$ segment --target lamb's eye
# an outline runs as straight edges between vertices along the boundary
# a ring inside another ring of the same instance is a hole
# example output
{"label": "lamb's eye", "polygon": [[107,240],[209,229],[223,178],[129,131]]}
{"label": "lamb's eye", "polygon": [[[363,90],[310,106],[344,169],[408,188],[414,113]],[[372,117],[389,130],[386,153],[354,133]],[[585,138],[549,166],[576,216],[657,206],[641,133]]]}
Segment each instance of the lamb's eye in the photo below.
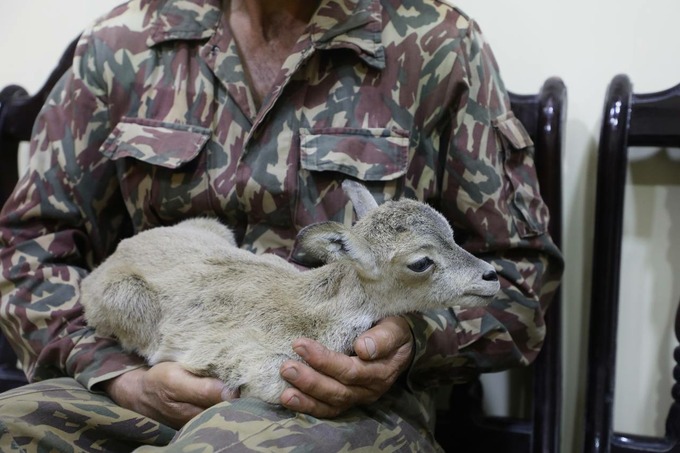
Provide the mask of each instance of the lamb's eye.
{"label": "lamb's eye", "polygon": [[407,267],[411,270],[415,272],[422,273],[428,269],[434,264],[433,260],[428,257],[424,257],[415,262],[408,265]]}

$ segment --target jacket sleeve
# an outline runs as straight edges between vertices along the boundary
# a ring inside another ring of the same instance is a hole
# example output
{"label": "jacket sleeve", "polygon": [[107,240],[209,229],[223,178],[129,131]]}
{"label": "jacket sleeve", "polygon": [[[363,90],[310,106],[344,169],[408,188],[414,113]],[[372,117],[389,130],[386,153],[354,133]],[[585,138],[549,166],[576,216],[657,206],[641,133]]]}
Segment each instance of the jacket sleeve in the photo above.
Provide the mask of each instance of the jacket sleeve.
{"label": "jacket sleeve", "polygon": [[72,69],[64,75],[53,91],[35,123],[31,145],[29,167],[0,214],[0,259],[2,273],[0,277],[1,311],[0,320],[2,329],[17,353],[22,367],[31,381],[66,375],[74,377],[87,388],[143,363],[138,357],[124,353],[113,340],[98,337],[86,325],[79,299],[79,283],[93,265],[111,252],[120,238],[129,228],[123,215],[126,211],[120,196],[115,167],[100,155],[99,148],[110,130],[105,92],[95,70],[96,58],[90,35],[86,33],[80,41]]}
{"label": "jacket sleeve", "polygon": [[414,388],[465,381],[482,372],[499,370],[530,363],[539,352],[545,335],[544,313],[560,281],[563,265],[562,256],[547,232],[549,213],[540,195],[533,157],[533,145],[526,131],[510,110],[509,100],[492,53],[476,24],[470,21],[470,26],[458,50],[456,69],[452,73],[445,98],[450,100],[446,120],[434,135],[440,144],[440,209],[453,225],[457,242],[472,253],[494,265],[501,281],[501,290],[488,307],[475,309],[456,309],[408,315],[417,345],[414,360],[408,375],[409,384]]}

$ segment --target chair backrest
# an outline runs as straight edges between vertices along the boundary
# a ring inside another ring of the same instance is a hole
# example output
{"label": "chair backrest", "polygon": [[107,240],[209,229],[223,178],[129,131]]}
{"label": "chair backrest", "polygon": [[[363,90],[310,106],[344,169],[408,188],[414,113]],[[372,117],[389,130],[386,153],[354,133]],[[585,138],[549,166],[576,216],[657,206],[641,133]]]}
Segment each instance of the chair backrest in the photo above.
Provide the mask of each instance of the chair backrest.
{"label": "chair backrest", "polygon": [[[665,437],[660,439],[613,432],[613,411],[615,384],[617,328],[619,307],[619,291],[625,184],[629,146],[680,147],[680,84],[666,91],[644,94],[635,94],[627,75],[618,75],[611,81],[606,94],[598,153],[593,259],[591,296],[586,405],[584,453],[635,452],[680,452],[678,437],[680,433],[680,368],[680,347],[676,348],[674,355],[676,362],[674,373],[673,402],[668,416]],[[680,311],[675,319],[675,333],[680,341]]]}
{"label": "chair backrest", "polygon": [[[450,399],[453,411],[437,415],[437,439],[445,450],[460,453],[485,453],[499,451],[506,453],[557,453],[560,449],[560,418],[562,402],[561,296],[558,290],[546,315],[546,337],[541,352],[530,368],[527,394],[531,397],[527,417],[503,417],[488,415],[483,409],[483,389],[480,381],[454,386]],[[562,188],[561,167],[564,125],[567,99],[566,87],[560,78],[554,77],[545,81],[538,94],[522,95],[511,93],[510,98],[513,111],[525,127],[535,144],[535,159],[542,197],[548,206],[551,216],[549,231],[557,245],[561,246],[562,226]]]}
{"label": "chair backrest", "polygon": [[20,142],[30,140],[32,128],[39,111],[45,102],[50,92],[58,80],[71,65],[78,39],[72,41],[62,56],[58,64],[54,69],[41,89],[34,96],[29,96],[25,89],[17,85],[11,85],[4,88],[0,93],[0,160],[2,164],[0,168],[0,207],[4,204],[17,183],[18,177],[18,151]]}

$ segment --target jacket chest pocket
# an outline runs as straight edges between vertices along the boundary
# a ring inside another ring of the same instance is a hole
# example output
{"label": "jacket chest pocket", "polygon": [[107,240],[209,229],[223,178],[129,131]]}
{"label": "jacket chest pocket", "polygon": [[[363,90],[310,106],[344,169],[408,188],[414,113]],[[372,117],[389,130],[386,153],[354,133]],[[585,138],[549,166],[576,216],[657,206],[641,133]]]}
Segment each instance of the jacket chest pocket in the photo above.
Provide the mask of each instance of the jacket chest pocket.
{"label": "jacket chest pocket", "polygon": [[403,188],[407,165],[409,142],[408,132],[400,130],[374,128],[368,129],[325,128],[321,129],[301,129],[300,134],[300,168],[298,174],[297,200],[295,204],[295,223],[298,228],[309,224],[326,220],[333,220],[341,222],[351,222],[353,215],[352,209],[346,210],[348,200],[340,186],[341,181],[348,177],[360,180],[367,186],[379,203],[399,196]]}
{"label": "jacket chest pocket", "polygon": [[209,185],[206,167],[206,153],[201,152],[211,136],[211,131],[205,128],[134,118],[124,118],[116,126],[102,146],[100,150],[104,155],[116,162],[121,191],[134,226],[137,231],[164,224],[172,223],[189,216],[204,213],[209,209]]}

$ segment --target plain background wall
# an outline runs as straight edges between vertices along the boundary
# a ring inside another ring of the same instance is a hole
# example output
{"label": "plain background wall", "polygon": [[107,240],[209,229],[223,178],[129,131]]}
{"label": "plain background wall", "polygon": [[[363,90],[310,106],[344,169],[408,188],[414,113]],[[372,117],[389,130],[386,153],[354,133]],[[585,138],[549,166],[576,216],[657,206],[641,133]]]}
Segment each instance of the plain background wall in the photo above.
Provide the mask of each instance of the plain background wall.
{"label": "plain background wall", "polygon": [[[628,73],[637,92],[658,91],[680,82],[680,3],[676,0],[582,0],[568,1],[546,0],[460,0],[455,3],[479,22],[494,50],[508,88],[519,93],[537,92],[546,77],[561,76],[567,85],[569,98],[564,166],[564,252],[567,264],[564,286],[565,391],[563,424],[565,453],[579,450],[582,435],[583,385],[590,284],[590,268],[596,151],[602,105],[607,84],[617,73]],[[680,298],[680,256],[680,160],[669,157],[672,153],[648,151],[654,156],[630,165],[624,237],[624,257],[629,260],[624,268],[622,287],[626,309],[620,322],[620,356],[617,374],[616,429],[652,434],[663,432],[663,420],[670,402],[672,335],[672,322],[675,304]],[[18,82],[30,92],[35,92],[42,84],[68,43],[93,19],[117,4],[119,0],[62,0],[55,2],[29,0],[21,2],[4,2],[0,16],[0,87]]]}

